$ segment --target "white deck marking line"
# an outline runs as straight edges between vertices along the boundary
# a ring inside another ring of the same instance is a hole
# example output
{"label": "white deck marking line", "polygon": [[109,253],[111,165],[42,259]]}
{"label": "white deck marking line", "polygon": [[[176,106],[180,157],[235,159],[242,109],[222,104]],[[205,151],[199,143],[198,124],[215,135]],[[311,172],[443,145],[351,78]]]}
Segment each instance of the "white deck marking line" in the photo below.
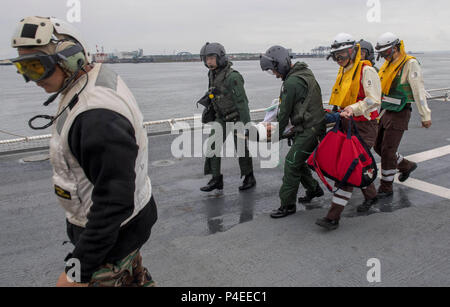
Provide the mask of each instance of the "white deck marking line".
{"label": "white deck marking line", "polygon": [[[450,199],[450,189],[432,184],[419,180],[410,177],[406,182],[402,183],[398,181],[398,175],[397,173],[395,183],[408,187],[431,194],[438,196],[443,198]],[[423,162],[445,156],[450,154],[450,145],[442,147],[416,154],[405,157],[408,160],[418,163]],[[381,169],[381,164],[378,164],[378,168]],[[378,177],[381,178],[381,172]]]}
{"label": "white deck marking line", "polygon": [[404,186],[408,187],[425,192],[431,194],[444,198],[449,199],[450,201],[450,189],[432,184],[419,180],[413,178],[409,178],[406,182],[402,183],[397,180],[397,184],[398,183]]}
{"label": "white deck marking line", "polygon": [[450,145],[438,148],[428,151],[408,156],[406,159],[417,163],[424,162],[429,160],[438,158],[450,154]]}

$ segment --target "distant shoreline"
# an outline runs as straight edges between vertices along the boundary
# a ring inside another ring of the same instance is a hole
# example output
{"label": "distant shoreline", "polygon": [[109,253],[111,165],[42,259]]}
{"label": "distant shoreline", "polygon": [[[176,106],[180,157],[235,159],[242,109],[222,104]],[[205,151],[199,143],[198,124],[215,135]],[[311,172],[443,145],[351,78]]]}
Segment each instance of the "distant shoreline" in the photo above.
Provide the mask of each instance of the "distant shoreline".
{"label": "distant shoreline", "polygon": [[[177,63],[198,62],[202,62],[199,58],[195,57],[185,58],[184,59],[176,56],[148,56],[143,58],[133,59],[118,59],[102,61],[98,61],[95,63],[114,64],[130,64],[153,63]],[[230,60],[234,62],[243,61],[260,61],[259,53],[258,55],[247,56],[237,57],[230,57]],[[325,58],[325,55],[297,55],[292,58],[294,59],[305,58]]]}
{"label": "distant shoreline", "polygon": [[0,66],[9,66],[14,64],[10,61],[8,60],[7,60],[0,60]]}
{"label": "distant shoreline", "polygon": [[[186,58],[181,58],[176,56],[162,55],[158,55],[154,56],[147,56],[142,58],[134,59],[118,59],[103,61],[93,61],[94,63],[115,64],[131,64],[154,63],[181,63],[198,62],[202,61],[198,58],[194,57]],[[231,57],[230,60],[234,62],[241,61],[255,61],[259,60],[259,55],[249,55],[247,56],[235,57]],[[437,51],[423,52],[419,51],[417,52],[408,52],[408,54],[415,55],[423,55],[427,54],[436,55],[450,55],[450,51]],[[326,58],[322,55],[300,55],[298,54],[294,56],[294,59],[321,58]],[[0,60],[0,66],[10,66],[14,64],[8,60]]]}

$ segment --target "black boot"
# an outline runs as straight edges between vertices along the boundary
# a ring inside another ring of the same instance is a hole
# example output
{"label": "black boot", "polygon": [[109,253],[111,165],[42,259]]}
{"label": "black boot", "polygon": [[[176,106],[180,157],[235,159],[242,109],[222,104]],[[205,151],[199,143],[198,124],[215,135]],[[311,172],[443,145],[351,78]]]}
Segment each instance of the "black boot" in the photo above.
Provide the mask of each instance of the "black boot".
{"label": "black boot", "polygon": [[296,213],[296,205],[294,205],[292,206],[285,207],[281,207],[278,209],[273,211],[271,215],[272,218],[276,219],[283,218]]}
{"label": "black boot", "polygon": [[211,181],[207,184],[207,186],[201,188],[200,190],[203,192],[210,192],[217,189],[218,190],[223,190],[223,175],[221,175],[217,177],[213,177]]}
{"label": "black boot", "polygon": [[369,200],[365,200],[364,203],[357,207],[357,212],[360,213],[364,213],[368,212],[371,208],[373,206],[378,203],[378,197],[374,197],[376,198]]}
{"label": "black boot", "polygon": [[256,181],[253,172],[246,176],[243,182],[243,185],[239,187],[239,189],[240,191],[244,191],[252,188],[256,185]]}
{"label": "black boot", "polygon": [[311,193],[312,192],[307,191],[305,197],[302,197],[298,199],[299,203],[307,204],[312,202],[311,201],[315,198],[316,198],[324,196],[324,192],[320,186],[318,184],[316,190]]}
{"label": "black boot", "polygon": [[316,225],[320,226],[330,231],[335,230],[339,227],[339,221],[337,220],[331,220],[327,218],[323,218],[316,221]]}
{"label": "black boot", "polygon": [[402,172],[399,176],[399,178],[398,178],[400,182],[404,182],[409,178],[410,174],[416,170],[418,166],[417,163],[410,162],[412,163],[412,167],[407,171],[406,172]]}

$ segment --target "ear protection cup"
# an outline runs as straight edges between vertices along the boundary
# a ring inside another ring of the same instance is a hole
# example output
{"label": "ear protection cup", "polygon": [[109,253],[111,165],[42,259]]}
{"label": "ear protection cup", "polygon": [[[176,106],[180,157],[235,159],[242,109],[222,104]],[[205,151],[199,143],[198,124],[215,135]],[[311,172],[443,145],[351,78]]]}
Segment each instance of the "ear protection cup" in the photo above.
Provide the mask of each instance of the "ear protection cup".
{"label": "ear protection cup", "polygon": [[[85,55],[83,51],[81,51],[73,55],[66,57],[68,59],[59,61],[60,66],[71,74],[75,73],[79,68],[79,63],[80,59],[82,62],[82,66],[83,66],[87,63],[86,60]],[[56,53],[66,50],[76,45],[77,44],[72,41],[62,41],[57,45],[56,49]]]}

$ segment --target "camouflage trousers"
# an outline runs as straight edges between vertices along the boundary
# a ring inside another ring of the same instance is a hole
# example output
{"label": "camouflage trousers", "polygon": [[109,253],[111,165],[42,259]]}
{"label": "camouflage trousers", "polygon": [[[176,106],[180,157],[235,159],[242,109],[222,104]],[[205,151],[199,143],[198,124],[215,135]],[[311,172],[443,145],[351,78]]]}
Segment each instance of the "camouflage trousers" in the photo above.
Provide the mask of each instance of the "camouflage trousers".
{"label": "camouflage trousers", "polygon": [[98,271],[94,273],[89,284],[89,287],[154,287],[155,284],[146,268],[142,266],[142,258],[138,249],[122,260],[114,264],[107,264],[102,266]]}

